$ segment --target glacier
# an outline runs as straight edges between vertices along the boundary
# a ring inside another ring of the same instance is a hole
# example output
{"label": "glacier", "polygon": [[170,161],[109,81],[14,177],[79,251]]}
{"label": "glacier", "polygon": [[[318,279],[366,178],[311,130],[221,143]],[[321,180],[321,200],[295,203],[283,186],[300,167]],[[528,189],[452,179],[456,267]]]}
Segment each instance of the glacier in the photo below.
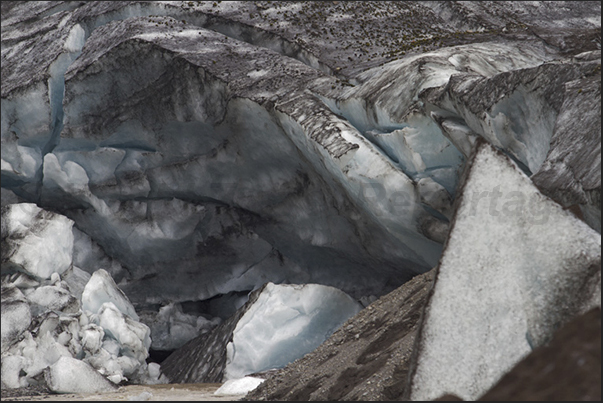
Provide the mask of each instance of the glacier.
{"label": "glacier", "polygon": [[[2,2],[1,176],[2,198],[2,385],[14,388],[36,383],[42,370],[55,364],[61,355],[81,360],[115,383],[130,381],[158,383],[179,371],[157,366],[172,351],[204,348],[189,342],[208,336],[223,348],[210,359],[226,363],[206,378],[192,374],[177,379],[210,379],[215,382],[285,365],[306,352],[300,350],[282,362],[272,356],[259,367],[236,364],[235,342],[227,343],[247,309],[275,309],[276,300],[259,304],[249,298],[264,287],[332,287],[356,303],[346,316],[442,263],[459,215],[463,178],[476,147],[484,141],[496,147],[542,192],[600,233],[600,18],[600,6],[578,1],[560,8],[553,3],[373,2]],[[329,330],[320,334],[323,341],[342,321],[328,314]],[[269,343],[261,337],[250,345]]]}

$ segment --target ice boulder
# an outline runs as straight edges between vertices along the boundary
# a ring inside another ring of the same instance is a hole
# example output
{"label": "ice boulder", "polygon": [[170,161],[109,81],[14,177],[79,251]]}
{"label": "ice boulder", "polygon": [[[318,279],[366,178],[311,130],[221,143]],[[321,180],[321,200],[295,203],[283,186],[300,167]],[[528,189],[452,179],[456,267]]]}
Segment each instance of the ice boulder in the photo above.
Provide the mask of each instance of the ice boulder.
{"label": "ice boulder", "polygon": [[25,365],[26,359],[21,356],[7,354],[2,356],[1,366],[2,376],[1,383],[2,389],[16,388],[28,386],[24,379],[24,378],[19,376]]}
{"label": "ice boulder", "polygon": [[518,166],[503,153],[480,141],[470,164],[445,250],[438,267],[433,289],[426,305],[415,348],[416,355],[411,367],[411,381],[407,391],[411,400],[432,400],[448,392],[467,400],[477,399],[533,349],[548,342],[556,330],[574,316],[601,304],[601,236],[585,223],[540,192]]}
{"label": "ice boulder", "polygon": [[132,320],[128,315],[124,315],[112,302],[107,302],[102,305],[98,314],[98,325],[104,329],[105,334],[119,342],[120,346],[120,353],[137,359],[142,362],[146,359],[151,342],[150,337],[150,329],[145,325],[139,322]]}
{"label": "ice boulder", "polygon": [[102,341],[105,335],[103,328],[97,325],[93,324],[89,324],[82,328],[80,334],[82,347],[88,354],[93,355],[98,352],[102,345]]}
{"label": "ice boulder", "polygon": [[267,283],[259,289],[251,293],[246,304],[231,317],[209,332],[190,341],[167,358],[161,365],[161,370],[171,382],[187,383],[200,382],[221,382],[225,380],[242,378],[246,375],[274,368],[282,367],[315,349],[349,318],[362,310],[362,305],[340,290],[332,287],[314,284],[291,285]]}
{"label": "ice boulder", "polygon": [[64,216],[44,210],[31,203],[10,204],[2,208],[1,216],[2,240],[2,273],[9,271],[24,271],[39,279],[49,279],[53,273],[63,274],[72,264],[73,244],[73,235],[72,231],[73,221]]}
{"label": "ice boulder", "polygon": [[75,313],[79,311],[80,305],[79,300],[67,290],[59,286],[49,285],[39,287],[25,295],[34,309],[34,314],[38,313],[42,313],[48,310],[59,311],[67,313]]}
{"label": "ice boulder", "polygon": [[30,325],[32,319],[29,306],[23,294],[17,287],[10,286],[2,286],[1,291],[1,350],[3,354]]}
{"label": "ice boulder", "polygon": [[315,284],[297,285],[276,285],[268,282],[257,300],[241,318],[233,332],[233,339],[227,346],[227,358],[225,372],[225,379],[237,379],[249,374],[275,368],[280,368],[314,350],[350,317],[358,313],[363,307],[344,292],[334,288]]}
{"label": "ice boulder", "polygon": [[82,293],[82,308],[86,311],[93,313],[98,313],[104,303],[110,302],[122,313],[137,321],[139,318],[133,306],[127,297],[116,284],[110,274],[104,269],[96,270],[86,285]]}
{"label": "ice boulder", "polygon": [[110,392],[118,389],[115,385],[109,381],[93,368],[83,361],[67,357],[61,357],[57,362],[49,367],[44,373],[44,377],[50,390],[56,393],[87,393]]}
{"label": "ice boulder", "polygon": [[[160,376],[159,367],[149,367],[146,362],[151,341],[149,328],[138,321],[133,307],[106,271],[100,269],[91,276],[73,265],[65,273],[64,281],[57,272],[53,272],[46,280],[23,272],[7,273],[2,277],[2,388],[15,388],[39,384],[39,375],[46,371],[50,390],[64,392],[80,391],[66,380],[69,373],[77,370],[64,363],[54,367],[61,358],[81,360],[83,365],[92,367],[102,379],[117,384],[126,379],[141,383],[163,383],[165,379]],[[80,294],[84,299],[86,311],[81,310]],[[92,387],[83,391],[95,390],[96,386]]]}
{"label": "ice boulder", "polygon": [[45,332],[34,337],[31,333],[27,332],[24,338],[16,347],[10,351],[24,357],[27,361],[23,370],[26,375],[26,379],[28,382],[39,375],[49,366],[54,364],[62,357],[72,358],[72,355],[68,348],[59,343],[51,333]]}
{"label": "ice boulder", "polygon": [[151,343],[150,330],[148,326],[133,319],[119,310],[113,302],[104,302],[98,312],[90,315],[90,323],[83,328],[82,339],[83,348],[86,353],[84,360],[94,368],[113,382],[117,384],[124,380],[130,380],[142,383],[157,383],[155,378],[148,371],[146,360]]}

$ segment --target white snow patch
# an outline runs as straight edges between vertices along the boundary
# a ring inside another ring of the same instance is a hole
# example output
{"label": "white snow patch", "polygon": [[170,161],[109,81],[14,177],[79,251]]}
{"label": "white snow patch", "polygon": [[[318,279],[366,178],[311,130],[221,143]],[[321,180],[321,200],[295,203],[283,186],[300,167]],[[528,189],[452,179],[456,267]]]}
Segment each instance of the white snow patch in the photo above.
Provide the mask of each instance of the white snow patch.
{"label": "white snow patch", "polygon": [[248,77],[253,78],[257,78],[265,76],[269,74],[269,71],[265,70],[255,70],[248,73],[247,74]]}

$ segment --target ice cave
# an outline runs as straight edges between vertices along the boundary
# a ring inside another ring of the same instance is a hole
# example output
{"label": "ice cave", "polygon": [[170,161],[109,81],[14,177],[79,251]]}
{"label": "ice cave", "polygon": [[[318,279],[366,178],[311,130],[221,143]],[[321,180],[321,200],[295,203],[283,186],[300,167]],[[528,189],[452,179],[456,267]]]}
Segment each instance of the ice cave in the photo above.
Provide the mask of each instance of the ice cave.
{"label": "ice cave", "polygon": [[[450,392],[465,400],[477,400],[529,353],[549,344],[557,331],[577,316],[601,306],[601,27],[599,2],[257,2],[188,1],[2,1],[1,82],[2,397],[11,390],[43,389],[48,393],[114,393],[125,384],[220,383],[216,396],[243,396],[254,389],[264,400],[433,400]],[[401,289],[424,277],[420,303],[408,292],[408,303],[414,305],[406,351],[397,358],[391,337],[396,312],[374,313]],[[306,366],[306,375],[280,379],[300,360],[341,337],[342,344],[368,340],[372,331],[384,346],[367,348],[381,368],[359,358],[346,368],[344,353],[334,348]],[[377,381],[370,377],[390,365],[397,368]],[[325,363],[334,370],[312,378],[311,373]]]}

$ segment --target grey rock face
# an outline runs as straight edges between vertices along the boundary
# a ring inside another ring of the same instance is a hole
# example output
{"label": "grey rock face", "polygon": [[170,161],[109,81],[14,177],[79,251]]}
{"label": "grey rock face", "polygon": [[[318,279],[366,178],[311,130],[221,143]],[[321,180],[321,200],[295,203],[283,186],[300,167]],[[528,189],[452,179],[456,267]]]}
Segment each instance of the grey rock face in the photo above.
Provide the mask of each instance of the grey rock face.
{"label": "grey rock face", "polygon": [[413,400],[434,399],[446,393],[452,393],[464,399],[477,399],[532,349],[547,344],[555,330],[575,316],[600,305],[601,273],[600,235],[559,205],[541,194],[527,176],[508,158],[488,144],[480,142],[467,174],[446,245],[424,313],[415,347],[409,386],[405,393]]}
{"label": "grey rock face", "polygon": [[601,376],[601,308],[596,308],[575,318],[558,330],[549,344],[535,349],[525,358],[521,361],[495,385],[478,400],[483,401],[503,401],[508,399],[550,401],[550,400],[565,401],[576,400],[597,401],[601,399],[601,388],[600,384]]}

